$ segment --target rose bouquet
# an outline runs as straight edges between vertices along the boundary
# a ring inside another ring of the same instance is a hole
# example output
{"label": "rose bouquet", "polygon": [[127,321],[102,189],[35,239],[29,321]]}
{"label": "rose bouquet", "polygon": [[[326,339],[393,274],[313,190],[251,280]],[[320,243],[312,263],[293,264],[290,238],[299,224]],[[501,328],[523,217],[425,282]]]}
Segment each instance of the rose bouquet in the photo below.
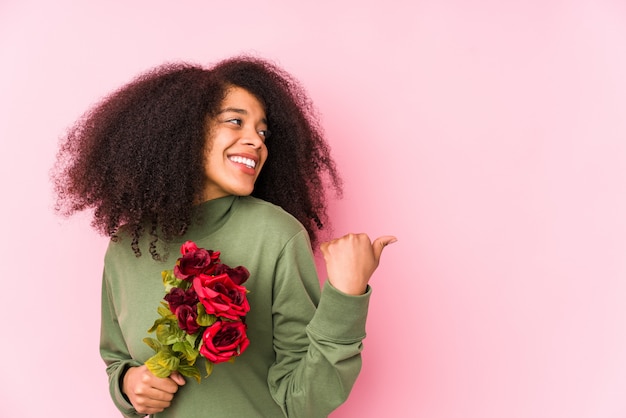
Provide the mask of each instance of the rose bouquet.
{"label": "rose bouquet", "polygon": [[181,254],[172,270],[163,271],[162,276],[166,294],[157,311],[160,315],[148,332],[156,332],[156,338],[144,338],[144,342],[156,352],[145,364],[152,373],[159,377],[167,377],[174,371],[195,379],[200,383],[201,375],[195,364],[199,354],[205,358],[206,377],[210,375],[215,364],[227,361],[232,361],[248,347],[249,343],[246,333],[245,316],[250,309],[246,294],[248,290],[242,285],[249,277],[249,271],[243,266],[232,268],[220,262],[220,252],[199,248],[193,241],[187,241],[181,247]]}

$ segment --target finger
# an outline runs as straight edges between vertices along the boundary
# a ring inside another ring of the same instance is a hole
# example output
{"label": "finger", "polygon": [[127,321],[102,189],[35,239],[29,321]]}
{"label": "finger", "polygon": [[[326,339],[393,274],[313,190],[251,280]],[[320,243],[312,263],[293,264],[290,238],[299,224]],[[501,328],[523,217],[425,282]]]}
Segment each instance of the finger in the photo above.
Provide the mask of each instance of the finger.
{"label": "finger", "polygon": [[181,374],[177,372],[172,372],[174,373],[171,373],[170,377],[174,382],[180,386],[184,385],[186,382],[184,378]]}
{"label": "finger", "polygon": [[[143,398],[148,402],[149,401],[153,406],[155,405],[161,407],[163,403],[167,403],[171,402],[174,396],[175,390],[172,392],[168,389],[164,389],[153,387],[138,391],[137,391],[136,395]],[[172,385],[176,388],[179,386]]]}
{"label": "finger", "polygon": [[[146,395],[154,399],[171,400],[171,396],[177,392],[179,387],[178,382],[174,379],[170,377],[166,378],[159,378],[155,377],[149,384],[151,386],[149,390],[156,391],[150,393],[146,392]],[[160,392],[160,395],[159,395],[154,392]]]}
{"label": "finger", "polygon": [[157,393],[151,395],[155,397],[149,397],[147,396],[142,399],[142,403],[144,407],[148,407],[159,408],[164,409],[170,406],[173,398],[172,394],[167,394],[163,392]]}
{"label": "finger", "polygon": [[372,246],[374,253],[375,258],[377,262],[379,261],[383,250],[387,245],[397,242],[397,238],[393,236],[381,236],[373,241]]}
{"label": "finger", "polygon": [[138,400],[138,404],[133,403],[133,405],[137,411],[142,414],[152,414],[156,413],[161,412],[170,406],[172,402],[166,402],[147,398],[145,399]]}

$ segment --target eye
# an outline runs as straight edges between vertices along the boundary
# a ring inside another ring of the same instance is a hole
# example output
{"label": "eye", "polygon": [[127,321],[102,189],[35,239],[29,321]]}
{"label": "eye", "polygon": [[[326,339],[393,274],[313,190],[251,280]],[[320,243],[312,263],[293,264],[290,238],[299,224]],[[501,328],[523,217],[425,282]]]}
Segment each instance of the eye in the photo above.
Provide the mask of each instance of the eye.
{"label": "eye", "polygon": [[243,123],[241,119],[235,118],[230,119],[226,120],[227,123],[231,123],[236,125],[238,126],[242,126]]}
{"label": "eye", "polygon": [[267,130],[260,130],[259,129],[258,134],[265,139],[268,139],[270,135],[270,131],[266,129]]}

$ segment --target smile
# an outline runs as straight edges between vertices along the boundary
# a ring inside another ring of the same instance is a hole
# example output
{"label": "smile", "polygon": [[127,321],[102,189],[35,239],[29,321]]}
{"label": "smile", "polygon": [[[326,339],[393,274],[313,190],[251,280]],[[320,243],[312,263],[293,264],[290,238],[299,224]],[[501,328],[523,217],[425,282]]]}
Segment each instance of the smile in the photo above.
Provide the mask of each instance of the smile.
{"label": "smile", "polygon": [[228,158],[233,162],[242,164],[250,168],[254,169],[256,167],[256,163],[257,162],[252,159],[239,156],[232,156]]}

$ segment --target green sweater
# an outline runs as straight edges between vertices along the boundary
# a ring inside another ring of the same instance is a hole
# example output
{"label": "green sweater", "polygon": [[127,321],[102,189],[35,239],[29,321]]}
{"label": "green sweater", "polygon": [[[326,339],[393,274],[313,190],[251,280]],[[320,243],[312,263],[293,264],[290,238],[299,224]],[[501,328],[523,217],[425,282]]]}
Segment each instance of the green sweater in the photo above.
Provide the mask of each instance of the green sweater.
{"label": "green sweater", "polygon": [[191,239],[200,247],[221,252],[221,260],[232,267],[243,265],[252,273],[246,284],[251,309],[246,318],[250,347],[233,363],[217,363],[211,376],[198,383],[191,378],[179,389],[170,407],[154,417],[238,417],[324,417],[346,400],[361,367],[361,355],[370,290],[363,296],[346,296],[326,282],[321,292],[308,236],[301,224],[279,207],[255,198],[230,196],[206,202],[198,207],[196,222],[183,237],[168,244],[169,257],[166,262],[153,261],[147,250],[147,238],[140,243],[143,255],[137,259],[130,246],[130,239],[123,234],[117,242],[111,242],[105,256],[102,297],[102,318],[100,352],[107,366],[111,394],[116,407],[127,417],[140,417],[121,392],[120,380],[128,367],[142,364],[154,353],[142,340],[158,315],[156,310],[165,293],[160,271],[173,268],[181,243]]}

